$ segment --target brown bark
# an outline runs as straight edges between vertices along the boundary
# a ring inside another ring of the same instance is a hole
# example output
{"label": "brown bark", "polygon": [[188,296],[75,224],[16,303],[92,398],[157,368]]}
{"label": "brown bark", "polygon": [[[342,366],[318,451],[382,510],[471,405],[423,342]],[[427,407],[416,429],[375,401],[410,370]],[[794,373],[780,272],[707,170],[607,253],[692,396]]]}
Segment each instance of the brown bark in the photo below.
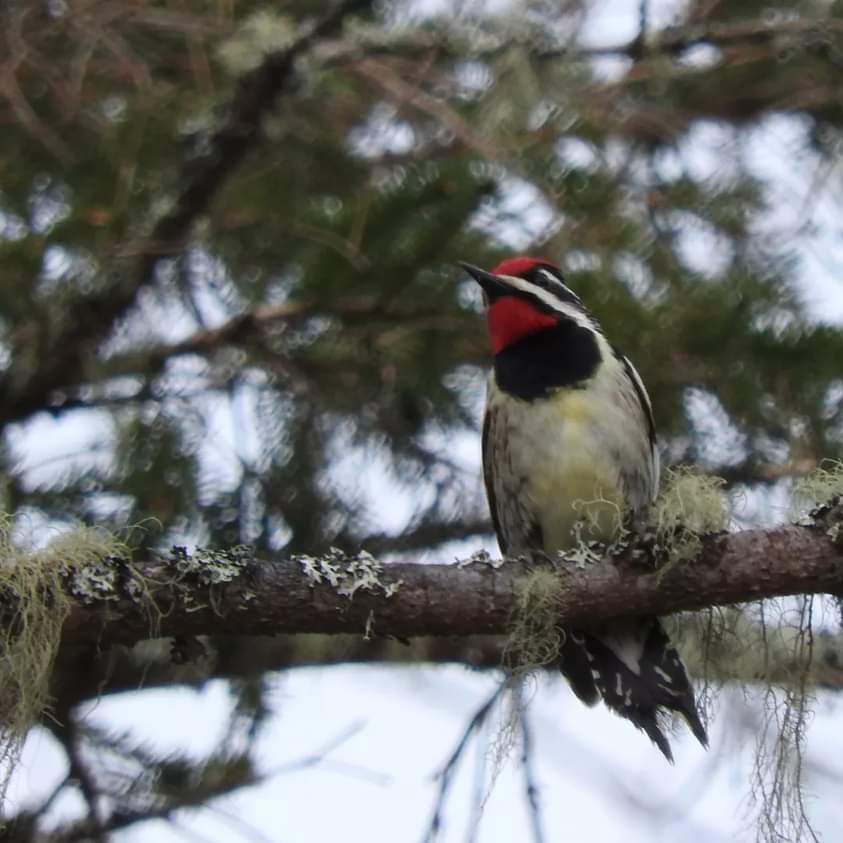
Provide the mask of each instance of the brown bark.
{"label": "brown bark", "polygon": [[[249,560],[228,572],[231,581],[209,585],[201,553],[178,569],[171,559],[134,564],[149,591],[145,598],[130,597],[118,590],[103,600],[75,604],[65,625],[64,640],[67,645],[130,643],[160,635],[268,635],[280,633],[348,633],[398,637],[497,634],[507,633],[514,604],[527,575],[550,563],[514,559],[499,567],[479,562],[463,565],[386,564],[372,588],[359,587],[351,597],[326,582],[315,583],[305,575],[301,560]],[[586,567],[561,562],[555,565],[558,572],[558,607],[560,623],[581,624],[609,618],[642,614],[665,614],[776,596],[805,593],[838,593],[843,591],[843,551],[822,530],[792,526],[763,531],[755,530],[705,538],[698,559],[657,571],[621,557]]]}

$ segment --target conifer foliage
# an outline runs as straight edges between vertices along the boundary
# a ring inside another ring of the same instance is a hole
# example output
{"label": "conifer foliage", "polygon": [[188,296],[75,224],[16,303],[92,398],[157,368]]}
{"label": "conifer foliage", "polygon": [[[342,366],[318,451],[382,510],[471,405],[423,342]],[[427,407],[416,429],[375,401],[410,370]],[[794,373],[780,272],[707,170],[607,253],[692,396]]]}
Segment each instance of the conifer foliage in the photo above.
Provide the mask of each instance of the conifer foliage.
{"label": "conifer foliage", "polygon": [[[474,463],[468,471],[456,445],[477,434],[487,356],[476,295],[456,261],[489,267],[515,251],[552,258],[638,368],[651,394],[666,463],[698,463],[736,490],[778,488],[843,451],[843,329],[817,311],[816,302],[842,295],[832,245],[839,240],[843,138],[843,4],[692,0],[654,18],[646,2],[616,4],[634,25],[618,33],[589,1],[435,4],[362,0],[212,3],[8,0],[0,5],[0,457],[4,509],[34,533],[60,525],[93,524],[126,536],[139,552],[178,544],[253,545],[259,554],[352,551],[415,553],[491,531]],[[235,705],[228,736],[205,760],[154,756],[127,737],[99,733],[78,716],[57,675],[50,728],[62,742],[89,814],[40,836],[51,803],[19,813],[13,825],[18,840],[96,839],[151,816],[165,817],[257,780],[250,750],[265,716],[263,675],[231,680]],[[375,485],[413,502],[407,523],[395,529]],[[85,669],[107,671],[100,653]]]}

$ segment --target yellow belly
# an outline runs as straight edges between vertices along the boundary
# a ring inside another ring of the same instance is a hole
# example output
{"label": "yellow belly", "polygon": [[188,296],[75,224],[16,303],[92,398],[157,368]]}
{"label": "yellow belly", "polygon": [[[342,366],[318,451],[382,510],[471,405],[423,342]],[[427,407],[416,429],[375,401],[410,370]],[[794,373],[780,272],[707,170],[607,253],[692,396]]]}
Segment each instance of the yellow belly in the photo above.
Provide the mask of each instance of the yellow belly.
{"label": "yellow belly", "polygon": [[[509,449],[513,474],[525,479],[520,493],[542,529],[544,549],[550,551],[569,548],[577,544],[578,538],[608,541],[615,537],[623,517],[623,501],[616,455],[611,453],[594,415],[597,409],[582,390],[565,390],[548,399],[529,404],[498,394],[496,400],[503,402],[508,423]],[[582,527],[575,531],[579,521]]]}

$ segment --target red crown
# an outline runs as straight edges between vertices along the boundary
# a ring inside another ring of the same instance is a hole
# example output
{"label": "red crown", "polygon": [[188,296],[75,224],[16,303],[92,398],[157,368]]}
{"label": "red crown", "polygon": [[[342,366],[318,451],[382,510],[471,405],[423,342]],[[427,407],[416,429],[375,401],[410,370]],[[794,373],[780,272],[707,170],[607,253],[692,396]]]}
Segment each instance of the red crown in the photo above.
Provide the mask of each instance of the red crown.
{"label": "red crown", "polygon": [[545,259],[526,256],[519,256],[506,259],[492,270],[492,274],[520,277],[525,278],[536,266],[546,266],[550,263]]}

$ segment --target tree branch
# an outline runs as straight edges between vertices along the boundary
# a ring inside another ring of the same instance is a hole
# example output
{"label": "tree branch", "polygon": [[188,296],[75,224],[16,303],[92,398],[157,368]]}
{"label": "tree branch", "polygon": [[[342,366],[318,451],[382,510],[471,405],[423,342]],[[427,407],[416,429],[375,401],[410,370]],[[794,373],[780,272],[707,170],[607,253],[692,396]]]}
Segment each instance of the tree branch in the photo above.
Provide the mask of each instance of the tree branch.
{"label": "tree branch", "polygon": [[[397,668],[411,666],[458,665],[477,671],[499,670],[504,662],[505,637],[492,635],[417,637],[408,642],[384,637],[366,638],[360,635],[282,635],[272,636],[214,636],[207,639],[208,657],[184,664],[173,663],[169,638],[146,642],[137,648],[114,647],[95,653],[74,649],[60,653],[51,688],[51,697],[67,708],[101,696],[155,688],[182,686],[197,688],[212,680],[242,680],[272,672],[350,664],[386,664]],[[724,635],[718,631],[719,643],[702,640],[706,629],[687,629],[691,617],[677,621],[683,632],[683,655],[690,673],[714,683],[735,682],[749,684],[764,682],[785,686],[792,683],[800,668],[787,635],[773,636],[759,624],[748,621],[744,628]],[[806,679],[808,685],[834,691],[843,691],[843,636],[828,632],[815,635],[813,656]],[[555,663],[547,668],[556,672]]]}
{"label": "tree branch", "polygon": [[[246,349],[259,348],[273,332],[298,325],[310,318],[318,316],[341,320],[347,328],[358,324],[370,331],[379,320],[387,331],[400,324],[402,328],[458,332],[476,319],[471,312],[448,314],[434,308],[402,307],[385,303],[372,296],[339,298],[328,305],[309,302],[288,302],[278,305],[261,306],[238,314],[212,328],[202,328],[176,342],[151,345],[109,357],[91,368],[92,383],[80,383],[43,408],[55,416],[74,409],[98,407],[149,400],[159,400],[162,394],[151,389],[151,381],[162,374],[170,363],[181,357],[195,355],[210,359],[228,345]],[[284,355],[274,348],[270,356],[277,369],[290,371],[300,383],[317,381],[314,362],[299,356]],[[126,395],[109,394],[110,378],[141,377],[145,382],[133,393]],[[477,342],[467,346],[464,362],[486,363],[487,350],[478,333]],[[83,399],[77,396],[84,391],[87,397]]]}
{"label": "tree branch", "polygon": [[[826,43],[831,35],[843,32],[843,22],[831,18],[787,20],[773,25],[760,24],[755,20],[720,23],[708,23],[666,28],[656,33],[646,45],[647,53],[675,55],[680,54],[693,47],[705,44],[724,49],[737,45],[773,43],[777,41],[799,39],[814,44]],[[592,57],[625,55],[634,59],[640,57],[639,36],[631,41],[616,45],[576,48],[571,52],[578,57]],[[538,53],[543,58],[554,58],[551,50]]]}
{"label": "tree branch", "polygon": [[257,307],[234,316],[216,327],[201,329],[177,342],[141,348],[134,352],[112,357],[104,361],[100,373],[108,377],[141,374],[148,376],[159,374],[170,360],[187,355],[210,355],[228,345],[242,345],[256,341],[269,331],[276,330],[281,326],[295,326],[308,319],[317,316],[340,319],[349,325],[357,321],[364,325],[379,319],[393,327],[396,323],[411,326],[416,322],[434,320],[438,328],[455,330],[474,318],[473,314],[466,314],[464,319],[457,315],[444,314],[435,308],[389,306],[371,295],[341,298],[329,303],[293,302]]}
{"label": "tree branch", "polygon": [[40,410],[48,408],[51,393],[77,383],[100,343],[107,337],[115,323],[132,307],[140,291],[154,282],[156,270],[161,261],[176,254],[182,249],[196,222],[206,211],[227,180],[260,139],[262,123],[273,107],[277,98],[293,81],[296,61],[322,39],[337,33],[347,16],[369,10],[373,0],[344,0],[285,50],[269,53],[259,65],[240,80],[225,123],[210,140],[208,153],[186,165],[183,172],[184,185],[171,210],[160,218],[146,241],[123,248],[123,257],[137,256],[136,268],[94,295],[78,298],[67,306],[58,325],[30,324],[17,331],[16,347],[37,349],[37,365],[22,378],[20,370],[28,366],[15,366],[0,382],[0,425],[21,420]]}
{"label": "tree branch", "polygon": [[[163,635],[268,635],[309,632],[369,634],[391,636],[502,634],[509,630],[512,613],[527,577],[537,569],[550,569],[550,563],[514,559],[499,567],[479,561],[464,565],[378,564],[369,557],[298,557],[275,561],[252,560],[240,549],[228,552],[201,551],[192,557],[176,548],[172,558],[132,564],[109,562],[111,584],[103,585],[108,575],[83,569],[67,578],[73,605],[64,627],[64,643],[69,646],[128,643]],[[838,593],[843,591],[843,549],[821,530],[792,526],[706,537],[698,559],[655,571],[623,556],[584,567],[560,561],[553,566],[558,572],[558,611],[560,623],[586,624],[611,618],[647,614],[667,614],[770,597],[806,593]],[[96,581],[97,591],[86,590],[85,582]]]}
{"label": "tree branch", "polygon": [[[566,43],[543,46],[538,38],[530,46],[530,56],[540,61],[566,61],[575,62],[604,57],[624,57],[637,61],[644,57],[679,56],[694,47],[706,45],[722,50],[738,47],[785,43],[800,46],[826,46],[830,39],[843,33],[843,22],[838,18],[826,16],[785,20],[769,25],[754,19],[743,21],[688,23],[645,32],[640,29],[633,39],[613,44],[584,46],[573,40]],[[473,42],[457,30],[447,34],[433,30],[409,32],[401,38],[391,34],[387,40],[365,44],[328,43],[322,46],[320,57],[325,65],[336,64],[345,65],[371,59],[398,56],[404,59],[416,57],[426,60],[440,54],[462,59],[468,54],[473,58],[491,60],[512,49],[517,44],[510,38],[491,39],[482,45]]]}

